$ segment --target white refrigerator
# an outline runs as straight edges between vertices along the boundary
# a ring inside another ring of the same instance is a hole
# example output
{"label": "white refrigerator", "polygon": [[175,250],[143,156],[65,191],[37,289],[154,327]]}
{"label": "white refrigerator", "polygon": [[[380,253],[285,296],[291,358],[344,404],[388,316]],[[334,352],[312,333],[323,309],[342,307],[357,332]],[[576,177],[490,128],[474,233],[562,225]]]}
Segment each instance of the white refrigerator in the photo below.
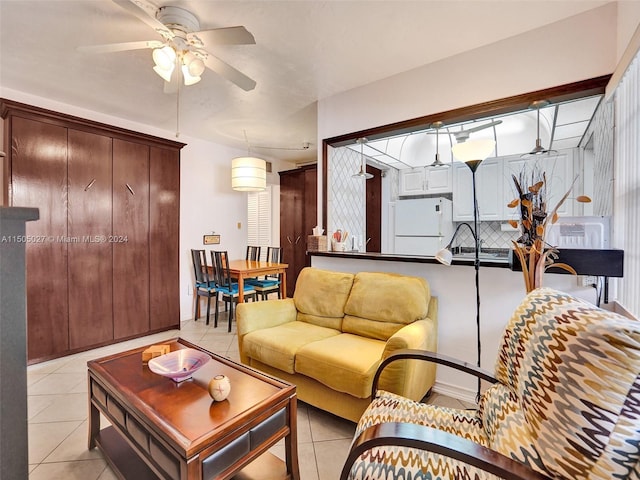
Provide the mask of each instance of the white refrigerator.
{"label": "white refrigerator", "polygon": [[454,228],[452,217],[452,201],[444,197],[431,197],[433,198],[401,199],[396,202],[395,217],[395,254],[433,256],[450,241]]}

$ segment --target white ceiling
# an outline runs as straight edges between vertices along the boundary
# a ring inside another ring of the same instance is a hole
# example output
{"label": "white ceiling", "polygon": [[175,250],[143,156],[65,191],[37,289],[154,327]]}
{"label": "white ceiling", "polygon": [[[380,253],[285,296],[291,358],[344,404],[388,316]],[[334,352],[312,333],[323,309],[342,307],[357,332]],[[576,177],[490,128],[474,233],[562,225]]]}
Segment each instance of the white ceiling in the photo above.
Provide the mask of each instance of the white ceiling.
{"label": "white ceiling", "polygon": [[[254,153],[290,161],[316,160],[316,108],[317,100],[572,16],[602,5],[608,1],[566,0],[514,0],[328,1],[157,0],[157,6],[169,5],[183,7],[197,16],[202,30],[243,24],[255,37],[256,45],[218,47],[212,52],[258,82],[254,90],[246,92],[207,69],[200,83],[183,89],[180,95],[180,134],[245,149],[248,141]],[[104,54],[78,53],[78,46],[144,40],[161,39],[150,27],[110,0],[0,0],[0,87],[15,90],[142,123],[173,132],[177,124],[177,97],[163,93],[163,82],[154,72],[150,49]],[[298,150],[262,150],[256,146],[290,148]],[[301,150],[304,141],[312,144],[308,150]]]}

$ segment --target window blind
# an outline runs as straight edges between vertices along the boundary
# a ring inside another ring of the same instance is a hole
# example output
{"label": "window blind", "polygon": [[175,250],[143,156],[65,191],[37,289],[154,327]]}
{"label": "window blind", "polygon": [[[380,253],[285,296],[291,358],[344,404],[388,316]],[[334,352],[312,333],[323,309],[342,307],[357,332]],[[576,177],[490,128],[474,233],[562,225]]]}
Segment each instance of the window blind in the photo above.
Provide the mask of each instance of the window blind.
{"label": "window blind", "polygon": [[625,250],[624,277],[617,280],[617,301],[636,317],[640,317],[640,249],[640,53],[636,53],[635,57],[629,66],[615,92],[615,153],[614,212],[614,238],[615,246]]}
{"label": "window blind", "polygon": [[265,259],[266,253],[266,247],[271,246],[272,210],[271,206],[272,188],[270,185],[265,191],[248,193],[248,219],[247,223],[248,237],[247,239],[248,245],[261,246],[261,257]]}

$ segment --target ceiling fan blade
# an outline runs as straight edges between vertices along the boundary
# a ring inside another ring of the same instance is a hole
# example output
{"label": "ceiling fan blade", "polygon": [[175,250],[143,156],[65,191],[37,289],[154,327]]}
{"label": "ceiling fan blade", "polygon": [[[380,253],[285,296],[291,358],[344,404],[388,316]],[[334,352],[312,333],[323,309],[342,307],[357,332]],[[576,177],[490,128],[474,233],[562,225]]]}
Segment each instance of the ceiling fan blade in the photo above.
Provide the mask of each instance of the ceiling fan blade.
{"label": "ceiling fan blade", "polygon": [[466,129],[465,132],[469,133],[474,132],[497,125],[502,123],[502,120],[494,120],[494,121],[481,125]]}
{"label": "ceiling fan blade", "polygon": [[198,37],[204,45],[210,46],[221,45],[240,45],[255,44],[255,37],[243,26],[237,26],[233,27],[221,28],[189,33],[186,38]]}
{"label": "ceiling fan blade", "polygon": [[249,91],[255,88],[256,82],[244,74],[222,60],[207,52],[206,58],[203,59],[205,66],[238,86],[244,90]]}
{"label": "ceiling fan blade", "polygon": [[77,47],[77,50],[84,53],[108,53],[133,50],[142,49],[150,49],[159,48],[165,45],[160,41],[138,41],[136,42],[129,42],[86,46]]}
{"label": "ceiling fan blade", "polygon": [[166,39],[174,38],[175,34],[161,22],[155,18],[158,7],[154,4],[146,0],[111,0],[141,20],[157,32]]}

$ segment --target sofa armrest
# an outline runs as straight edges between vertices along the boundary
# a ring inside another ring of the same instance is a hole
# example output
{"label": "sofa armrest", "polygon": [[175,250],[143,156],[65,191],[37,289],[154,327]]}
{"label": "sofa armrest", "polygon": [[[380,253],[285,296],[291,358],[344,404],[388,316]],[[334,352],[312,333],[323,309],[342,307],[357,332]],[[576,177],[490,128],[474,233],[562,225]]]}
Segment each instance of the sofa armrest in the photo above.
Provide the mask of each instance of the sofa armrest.
{"label": "sofa armrest", "polygon": [[[436,365],[423,362],[410,360],[398,362],[386,369],[383,375],[379,377],[380,388],[414,400],[422,399],[435,382]],[[380,361],[383,362],[397,351],[406,349],[427,350],[437,351],[437,322],[431,318],[426,318],[406,325],[399,330],[387,340]]]}
{"label": "sofa armrest", "polygon": [[361,454],[374,447],[394,446],[414,448],[439,454],[467,464],[502,478],[512,480],[518,479],[527,480],[550,480],[545,476],[525,465],[499,453],[469,440],[447,432],[418,424],[390,422],[373,425],[364,430],[353,442],[347,459],[342,470],[340,480],[347,480],[354,464]]}
{"label": "sofa armrest", "polygon": [[247,303],[245,302],[238,304],[236,312],[236,319],[239,351],[241,360],[244,364],[243,351],[243,339],[245,335],[253,331],[274,327],[289,322],[295,321],[297,317],[297,311],[294,302],[292,298],[286,298]]}
{"label": "sofa armrest", "polygon": [[372,383],[372,398],[374,398],[377,391],[379,381],[384,369],[393,362],[400,360],[409,360],[407,359],[420,360],[445,365],[464,372],[491,383],[497,383],[498,380],[488,371],[477,367],[476,366],[445,355],[439,354],[431,351],[411,349],[402,349],[394,352],[383,360],[378,367]]}
{"label": "sofa armrest", "polygon": [[245,302],[238,304],[236,312],[237,318],[237,327],[238,335],[243,336],[253,331],[272,327],[297,320],[297,311],[292,297],[286,299],[277,299],[249,303]]}

